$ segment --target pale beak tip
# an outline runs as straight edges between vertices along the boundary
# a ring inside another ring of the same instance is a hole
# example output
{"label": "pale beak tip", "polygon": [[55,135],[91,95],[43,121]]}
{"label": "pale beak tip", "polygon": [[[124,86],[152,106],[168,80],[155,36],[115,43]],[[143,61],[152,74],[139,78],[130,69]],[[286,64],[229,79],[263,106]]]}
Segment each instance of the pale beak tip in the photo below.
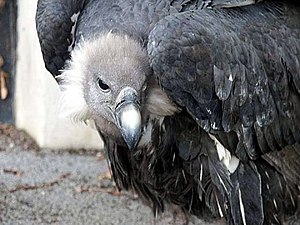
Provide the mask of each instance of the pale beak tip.
{"label": "pale beak tip", "polygon": [[137,145],[140,139],[141,133],[141,116],[139,108],[135,103],[131,103],[124,105],[118,110],[117,117],[117,123],[125,142],[130,150],[133,150]]}

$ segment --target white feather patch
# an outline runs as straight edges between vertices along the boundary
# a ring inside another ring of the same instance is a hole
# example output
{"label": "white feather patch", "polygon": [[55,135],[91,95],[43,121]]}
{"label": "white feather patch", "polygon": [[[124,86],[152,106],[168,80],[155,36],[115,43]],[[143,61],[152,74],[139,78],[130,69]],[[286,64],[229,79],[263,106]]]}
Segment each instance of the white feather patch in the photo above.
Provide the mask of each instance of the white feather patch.
{"label": "white feather patch", "polygon": [[219,155],[219,160],[223,162],[223,163],[231,174],[237,169],[240,160],[236,157],[232,155],[213,135],[209,134],[210,138],[214,141],[217,149],[218,157]]}
{"label": "white feather patch", "polygon": [[239,193],[239,200],[240,210],[242,218],[243,224],[246,225],[247,225],[246,222],[245,212],[244,208],[244,204],[243,204],[241,191],[239,188],[238,192],[239,190],[238,195]]}
{"label": "white feather patch", "polygon": [[224,217],[224,215],[221,207],[219,201],[218,197],[216,197],[217,204],[220,216],[220,217]]}
{"label": "white feather patch", "polygon": [[152,131],[153,125],[152,121],[149,121],[144,131],[140,141],[139,142],[138,147],[144,147],[148,145],[151,141]]}
{"label": "white feather patch", "polygon": [[70,19],[71,19],[71,20],[73,24],[71,30],[71,37],[72,37],[70,45],[68,47],[68,51],[71,52],[73,48],[75,41],[75,32],[77,24],[78,19],[80,12],[73,14]]}

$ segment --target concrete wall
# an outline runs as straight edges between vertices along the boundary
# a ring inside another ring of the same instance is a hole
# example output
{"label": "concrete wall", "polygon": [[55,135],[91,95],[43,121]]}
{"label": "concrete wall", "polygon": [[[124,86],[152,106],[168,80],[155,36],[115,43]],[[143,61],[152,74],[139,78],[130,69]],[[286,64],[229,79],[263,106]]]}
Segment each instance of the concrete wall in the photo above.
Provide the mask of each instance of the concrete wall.
{"label": "concrete wall", "polygon": [[16,124],[18,128],[26,130],[31,136],[35,138],[38,143],[41,147],[54,148],[102,148],[102,143],[96,131],[83,124],[74,124],[67,119],[62,119],[58,117],[58,103],[60,95],[59,88],[55,81],[47,70],[45,69],[35,28],[35,15],[37,0],[18,0],[17,39],[17,62],[15,100],[15,114]]}

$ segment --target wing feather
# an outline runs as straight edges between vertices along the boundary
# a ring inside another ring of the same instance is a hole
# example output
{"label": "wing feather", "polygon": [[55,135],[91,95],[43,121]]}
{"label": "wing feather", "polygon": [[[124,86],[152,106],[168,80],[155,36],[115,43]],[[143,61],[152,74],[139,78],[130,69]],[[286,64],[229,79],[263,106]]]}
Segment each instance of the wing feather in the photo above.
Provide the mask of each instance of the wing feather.
{"label": "wing feather", "polygon": [[74,42],[74,36],[72,36],[72,26],[75,25],[75,20],[73,16],[79,13],[84,4],[85,0],[72,0],[68,1],[56,0],[39,0],[37,5],[36,18],[36,27],[45,64],[46,67],[53,76],[59,75],[61,70],[65,63],[65,60],[69,58],[69,49],[70,45]]}
{"label": "wing feather", "polygon": [[201,10],[171,15],[161,20],[150,33],[148,47],[151,65],[162,86],[170,97],[179,105],[187,110],[195,120],[204,130],[214,133],[225,133],[234,132],[238,138],[237,149],[230,149],[245,160],[249,158],[254,159],[263,153],[282,149],[285,145],[299,142],[300,117],[299,78],[300,43],[298,38],[300,34],[300,24],[295,22],[300,20],[300,9],[288,3],[267,2],[241,8],[213,10]]}

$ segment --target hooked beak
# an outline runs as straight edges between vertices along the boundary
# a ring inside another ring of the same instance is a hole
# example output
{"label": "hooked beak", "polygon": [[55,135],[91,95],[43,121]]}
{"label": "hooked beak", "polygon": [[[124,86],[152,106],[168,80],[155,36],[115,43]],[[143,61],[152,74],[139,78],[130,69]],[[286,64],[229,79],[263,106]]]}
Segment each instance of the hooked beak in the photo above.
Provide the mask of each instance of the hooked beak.
{"label": "hooked beak", "polygon": [[135,90],[129,87],[127,87],[122,90],[117,98],[115,110],[115,116],[117,125],[129,149],[131,150],[135,148],[140,138],[141,134],[141,117],[138,100],[137,94]]}

